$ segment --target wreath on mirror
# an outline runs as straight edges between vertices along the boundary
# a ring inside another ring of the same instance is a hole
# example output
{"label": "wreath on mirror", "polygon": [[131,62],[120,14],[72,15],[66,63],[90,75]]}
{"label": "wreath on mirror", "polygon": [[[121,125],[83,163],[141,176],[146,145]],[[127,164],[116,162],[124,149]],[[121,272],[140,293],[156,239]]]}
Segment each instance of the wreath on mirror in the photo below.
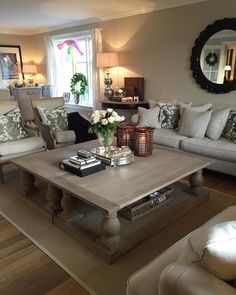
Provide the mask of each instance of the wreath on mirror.
{"label": "wreath on mirror", "polygon": [[218,63],[218,57],[216,53],[214,51],[213,53],[211,52],[206,56],[205,60],[208,65],[213,66]]}

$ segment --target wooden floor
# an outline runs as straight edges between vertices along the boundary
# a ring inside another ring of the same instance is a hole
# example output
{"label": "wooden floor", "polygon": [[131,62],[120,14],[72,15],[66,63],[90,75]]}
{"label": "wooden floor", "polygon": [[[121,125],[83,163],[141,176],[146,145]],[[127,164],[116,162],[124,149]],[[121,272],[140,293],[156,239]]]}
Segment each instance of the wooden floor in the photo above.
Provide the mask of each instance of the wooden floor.
{"label": "wooden floor", "polygon": [[[60,267],[29,240],[2,217],[0,217],[0,294],[3,295],[44,295],[84,295],[89,293],[67,274]],[[204,173],[205,179],[205,183],[204,185],[213,189],[236,196],[236,178],[213,172],[208,171]]]}

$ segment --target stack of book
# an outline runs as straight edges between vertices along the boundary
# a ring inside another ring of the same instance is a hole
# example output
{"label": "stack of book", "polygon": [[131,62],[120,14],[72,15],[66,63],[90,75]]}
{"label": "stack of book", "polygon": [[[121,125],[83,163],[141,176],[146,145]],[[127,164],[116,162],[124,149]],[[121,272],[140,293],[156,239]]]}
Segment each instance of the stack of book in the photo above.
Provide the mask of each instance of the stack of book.
{"label": "stack of book", "polygon": [[60,162],[59,163],[59,168],[66,170],[75,174],[81,177],[89,175],[100,171],[105,169],[107,167],[100,160],[93,156],[84,154],[79,155],[79,151],[77,156],[73,156]]}

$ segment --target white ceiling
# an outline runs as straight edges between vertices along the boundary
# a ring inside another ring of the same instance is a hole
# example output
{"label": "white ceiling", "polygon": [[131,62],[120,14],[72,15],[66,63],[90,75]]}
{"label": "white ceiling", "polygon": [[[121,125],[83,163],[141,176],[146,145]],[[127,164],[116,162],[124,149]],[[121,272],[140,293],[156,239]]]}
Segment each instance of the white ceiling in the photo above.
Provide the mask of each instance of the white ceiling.
{"label": "white ceiling", "polygon": [[200,2],[207,1],[209,0],[0,0],[0,33],[7,34],[30,35],[54,30],[62,28],[75,26],[88,23],[92,23],[107,20],[163,9]]}

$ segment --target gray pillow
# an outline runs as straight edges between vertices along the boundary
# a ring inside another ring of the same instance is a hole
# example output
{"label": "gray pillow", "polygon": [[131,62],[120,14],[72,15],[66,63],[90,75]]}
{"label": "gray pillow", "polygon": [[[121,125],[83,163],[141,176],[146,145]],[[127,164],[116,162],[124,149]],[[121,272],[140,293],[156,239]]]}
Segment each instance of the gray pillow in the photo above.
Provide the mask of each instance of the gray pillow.
{"label": "gray pillow", "polygon": [[208,127],[207,126],[206,136],[215,141],[219,139],[223,131],[227,121],[229,114],[230,109],[228,108],[223,108],[225,109],[215,110],[213,111],[211,117]]}
{"label": "gray pillow", "polygon": [[24,128],[22,123],[21,114],[19,108],[17,108],[3,115],[0,115],[0,131],[1,129],[0,138],[0,142],[6,142],[13,141],[28,137],[28,135]]}
{"label": "gray pillow", "polygon": [[205,112],[201,112],[193,110],[190,108],[186,108],[183,113],[183,117],[181,125],[179,130],[179,134],[189,137],[197,138],[201,139],[204,138],[207,129],[211,116],[212,110],[207,111]]}
{"label": "gray pillow", "polygon": [[160,108],[159,106],[158,106],[151,109],[147,109],[140,107],[138,107],[139,116],[140,116],[138,127],[148,127],[157,128],[161,128],[161,127],[158,120]]}
{"label": "gray pillow", "polygon": [[48,109],[38,106],[37,109],[39,113],[43,123],[50,126],[51,130],[55,131],[56,132],[64,131],[68,130],[67,107],[66,109],[66,106],[61,106],[57,108],[52,109]]}
{"label": "gray pillow", "polygon": [[235,141],[236,139],[236,110],[231,110],[228,117],[224,130],[223,129],[222,137],[224,137],[233,141]]}

